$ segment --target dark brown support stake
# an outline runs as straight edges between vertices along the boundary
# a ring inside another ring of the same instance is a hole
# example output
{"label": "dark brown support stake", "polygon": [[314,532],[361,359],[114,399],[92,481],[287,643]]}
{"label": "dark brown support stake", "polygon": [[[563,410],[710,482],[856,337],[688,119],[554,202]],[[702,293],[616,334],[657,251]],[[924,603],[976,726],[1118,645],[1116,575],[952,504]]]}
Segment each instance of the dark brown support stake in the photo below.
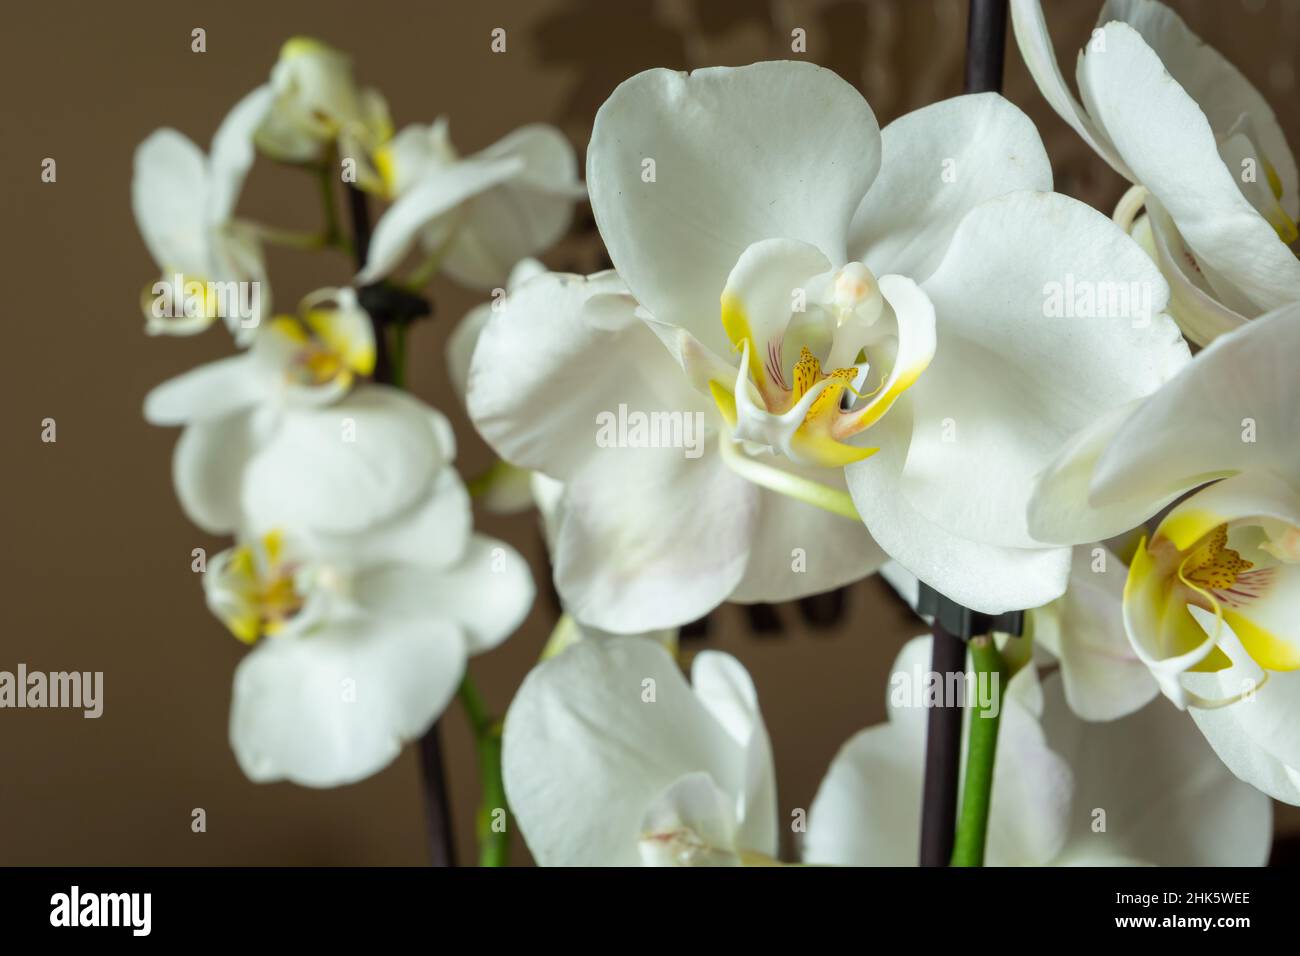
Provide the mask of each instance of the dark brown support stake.
{"label": "dark brown support stake", "polygon": [[970,0],[967,41],[964,93],[1000,92],[1002,88],[1007,16],[1007,0]]}
{"label": "dark brown support stake", "polygon": [[[954,846],[961,747],[962,708],[942,699],[943,706],[932,707],[928,715],[922,812],[920,863],[924,866],[948,866]],[[951,673],[965,673],[966,642],[973,636],[997,631],[1020,635],[1024,615],[1018,611],[992,618],[971,611],[922,584],[918,612],[934,616],[931,672],[946,690]],[[965,93],[996,92],[1001,91],[1006,37],[1007,0],[969,0]]]}
{"label": "dark brown support stake", "polygon": [[441,741],[440,722],[435,722],[418,742],[420,758],[421,779],[424,796],[429,840],[430,864],[436,867],[456,867],[455,839],[452,827],[452,818]]}
{"label": "dark brown support stake", "polygon": [[[920,866],[947,866],[954,846],[960,764],[963,712],[961,706],[941,697],[941,705],[928,708],[920,848]],[[930,670],[931,680],[939,680],[941,696],[948,685],[947,674],[965,672],[966,644],[960,635],[949,632],[937,616],[932,629],[933,638]]]}
{"label": "dark brown support stake", "polygon": [[[455,844],[445,768],[441,744],[439,723],[435,722],[419,741],[420,771],[428,828],[430,861],[433,866],[447,867],[456,865]],[[378,383],[393,384],[395,380],[388,347],[387,328],[396,323],[405,323],[430,312],[429,302],[420,297],[383,281],[358,289],[358,300],[371,316],[375,334],[376,362],[373,378]],[[356,267],[361,270],[366,261],[371,235],[368,201],[364,192],[349,183],[346,189]]]}

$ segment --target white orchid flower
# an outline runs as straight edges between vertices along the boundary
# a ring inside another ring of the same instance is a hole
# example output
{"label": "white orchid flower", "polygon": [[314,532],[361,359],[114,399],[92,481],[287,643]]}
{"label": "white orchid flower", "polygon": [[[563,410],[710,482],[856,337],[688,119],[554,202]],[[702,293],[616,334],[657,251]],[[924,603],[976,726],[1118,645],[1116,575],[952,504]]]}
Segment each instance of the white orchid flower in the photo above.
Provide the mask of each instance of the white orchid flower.
{"label": "white orchid flower", "polygon": [[1296,163],[1271,107],[1239,71],[1187,27],[1178,15],[1157,0],[1107,0],[1075,73],[1083,105],[1073,96],[1057,64],[1040,0],[1012,0],[1014,28],[1025,62],[1050,105],[1119,173],[1139,188],[1121,204],[1116,217],[1129,220],[1144,200],[1148,216],[1138,229],[1172,287],[1171,311],[1190,339],[1200,344],[1282,304],[1300,299],[1300,262],[1287,246],[1296,240],[1300,201]]}
{"label": "white orchid flower", "polygon": [[[987,866],[1141,865],[1256,866],[1266,863],[1272,840],[1272,808],[1267,798],[1234,778],[1173,708],[1158,700],[1124,719],[1106,723],[1083,723],[1067,708],[1059,676],[1051,675],[1040,683],[1034,667],[1025,667],[1004,688],[988,825]],[[922,693],[897,693],[900,683],[892,682],[888,722],[857,733],[836,755],[810,809],[803,858],[811,864],[912,866],[917,863],[927,715]],[[894,674],[912,682],[929,670],[929,636],[908,642],[894,664]]]}
{"label": "white orchid flower", "polygon": [[[702,617],[724,600],[755,601],[783,600],[830,589],[869,574],[885,559],[860,524],[749,482],[728,468],[719,449],[720,418],[712,401],[696,391],[644,320],[616,274],[604,273],[588,278],[547,273],[527,281],[489,318],[473,358],[468,395],[469,414],[482,435],[503,459],[564,483],[555,511],[551,538],[556,588],[569,612],[589,626],[620,634],[676,627]],[[624,436],[600,424],[617,420],[620,408],[663,425]],[[790,482],[811,481],[792,465],[781,472]]]}
{"label": "white orchid flower", "polygon": [[1300,455],[1300,432],[1293,359],[1300,348],[1300,304],[1277,310],[1215,340],[1193,363],[1148,401],[1087,431],[1044,475],[1030,508],[1031,529],[1044,540],[1097,539],[1121,527],[1135,525],[1204,483],[1221,479],[1179,502],[1160,522],[1150,540],[1141,544],[1132,560],[1124,597],[1125,624],[1130,641],[1165,693],[1178,707],[1189,708],[1227,764],[1243,778],[1283,800],[1300,804],[1300,697],[1295,683],[1300,664]]}
{"label": "white orchid flower", "polygon": [[373,160],[381,181],[380,191],[394,202],[376,224],[366,263],[356,279],[362,285],[389,276],[417,242],[430,262],[464,285],[489,289],[505,283],[512,267],[523,258],[538,254],[562,236],[569,226],[575,201],[587,195],[578,177],[574,150],[560,131],[543,123],[522,127],[477,154],[461,158],[450,142],[446,118],[427,126],[410,125],[376,151]]}
{"label": "white orchid flower", "polygon": [[583,640],[533,669],[520,688],[505,718],[502,767],[507,797],[533,858],[541,865],[732,865],[770,863],[777,849],[777,803],[770,745],[750,676],[733,656],[707,650],[695,656],[690,685],[662,645],[637,636],[608,640]]}
{"label": "white orchid flower", "polygon": [[[253,133],[269,109],[273,93],[263,86],[243,97],[223,120],[214,137],[209,155],[177,130],[163,127],[149,136],[135,151],[132,185],[132,206],[136,221],[150,253],[161,272],[159,283],[145,290],[141,299],[149,334],[195,335],[221,317],[242,345],[249,341],[263,314],[270,314],[270,293],[261,246],[254,229],[233,219],[245,177],[254,160]],[[229,298],[240,283],[256,285],[257,297],[234,292],[238,299]],[[250,315],[241,315],[232,302],[246,302],[255,307]],[[168,293],[165,303],[159,296],[165,289]]]}
{"label": "white orchid flower", "polygon": [[[231,743],[244,773],[256,782],[286,779],[308,786],[327,787],[354,782],[380,770],[395,758],[404,743],[421,735],[443,711],[463,678],[467,657],[494,648],[520,625],[532,604],[534,586],[526,562],[507,544],[470,532],[467,523],[426,524],[390,522],[371,530],[299,537],[275,529],[252,531],[235,547],[213,558],[203,578],[209,606],[240,640],[257,645],[236,670],[230,725]],[[445,491],[453,509],[463,501],[463,492]]]}
{"label": "white orchid flower", "polygon": [[228,534],[245,525],[252,506],[263,507],[276,522],[296,517],[308,527],[352,531],[389,519],[428,496],[432,484],[454,457],[454,441],[447,420],[412,397],[387,386],[354,383],[374,368],[375,352],[372,326],[350,290],[323,289],[304,300],[300,317],[281,316],[260,330],[250,351],[194,369],[153,389],[145,400],[145,418],[154,424],[186,426],[174,451],[173,478],[186,515],[206,532]]}
{"label": "white orchid flower", "polygon": [[[1073,550],[1068,586],[1063,596],[1041,607],[1027,610],[1023,637],[1011,638],[1011,650],[1019,650],[1018,642],[1029,642],[1035,659],[1045,668],[1054,664],[1059,667],[1066,702],[1077,716],[1087,721],[1108,721],[1123,717],[1146,706],[1160,691],[1150,671],[1130,646],[1124,624],[1123,594],[1128,566],[1104,544],[1077,545]],[[881,568],[881,575],[915,611],[919,593],[918,580],[894,561]]]}
{"label": "white orchid flower", "polygon": [[283,45],[277,64],[273,68],[269,84],[275,96],[270,110],[255,136],[258,149],[282,162],[300,163],[319,162],[327,156],[327,150],[336,144],[340,158],[355,160],[358,183],[367,184],[377,181],[370,155],[392,137],[393,129],[384,98],[375,90],[356,86],[349,56],[311,37],[293,37]]}
{"label": "white orchid flower", "polygon": [[[973,609],[992,612],[1047,603],[1064,590],[1070,554],[1032,540],[1023,515],[1034,477],[1073,432],[1115,406],[1150,392],[1187,359],[1186,346],[1161,310],[1168,288],[1142,250],[1105,217],[1050,190],[1050,168],[1033,125],[995,94],[962,97],[919,110],[880,130],[861,95],[836,75],[812,64],[777,62],[683,74],[655,69],[623,82],[597,115],[587,162],[593,209],[618,275],[539,277],[523,284],[489,320],[473,362],[469,392],[470,416],[502,458],[566,482],[556,561],[558,589],[578,616],[602,628],[621,631],[682,624],[725,601],[783,600],[837,587],[879,567],[881,551],[843,518],[860,514],[878,545],[937,589]],[[596,447],[589,429],[622,407],[704,421],[708,451],[690,458],[678,451]],[[1149,308],[1085,318],[1050,316],[1048,289],[1074,278],[1084,285],[1131,284]]]}

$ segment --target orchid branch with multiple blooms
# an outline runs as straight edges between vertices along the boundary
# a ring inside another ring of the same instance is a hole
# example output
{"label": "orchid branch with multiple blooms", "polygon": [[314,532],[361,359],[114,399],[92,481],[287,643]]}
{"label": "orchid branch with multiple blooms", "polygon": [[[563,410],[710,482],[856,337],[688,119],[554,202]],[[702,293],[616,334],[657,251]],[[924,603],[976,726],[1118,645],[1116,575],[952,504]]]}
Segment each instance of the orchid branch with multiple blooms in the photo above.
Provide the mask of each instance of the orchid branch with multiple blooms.
{"label": "orchid branch with multiple blooms", "polygon": [[[1265,864],[1272,839],[1271,798],[1300,806],[1300,382],[1300,274],[1296,164],[1270,106],[1238,71],[1157,0],[1107,0],[1078,60],[1077,94],[1062,74],[1039,0],[1010,0],[1015,40],[1045,99],[1131,187],[1111,215],[1054,191],[1051,161],[1030,118],[998,93],[964,94],[880,124],[860,92],[829,69],[796,60],[630,76],[595,114],[582,183],[569,141],[552,127],[531,124],[466,157],[452,146],[447,118],[395,131],[382,95],[355,82],[348,57],[312,39],[289,40],[267,83],[238,101],[205,151],[173,130],[158,130],[137,149],[133,195],[138,224],[163,278],[143,296],[148,333],[186,336],[225,323],[236,353],[159,385],[144,403],[149,422],[182,427],[172,466],[180,506],[200,529],[234,538],[202,576],[207,606],[249,650],[234,676],[229,739],[247,777],[331,788],[378,773],[461,695],[477,740],[484,795],[478,826],[483,863],[506,863],[506,827],[516,825],[539,865],[909,865],[917,860],[927,713],[955,683],[927,670],[929,636],[909,641],[891,670],[887,720],[843,744],[807,813],[783,814],[757,689],[740,659],[714,650],[684,654],[676,631],[726,602],[782,602],[881,575],[916,609],[922,585],[979,615],[1025,610],[1024,635],[979,635],[964,679],[970,731],[954,865]],[[500,722],[469,680],[467,660],[503,642],[531,613],[535,587],[529,567],[510,545],[476,532],[448,418],[402,388],[408,318],[389,312],[385,295],[423,296],[436,275],[492,294],[449,335],[446,371],[474,427],[501,460],[469,487],[486,508],[541,522],[564,615]],[[237,216],[242,184],[257,156],[298,168],[322,200],[322,230],[304,236]],[[358,258],[290,312],[273,312],[264,248],[275,243]],[[586,276],[551,272],[537,260],[566,232],[577,203],[588,200],[613,269]],[[370,234],[348,233],[336,201],[389,203]]]}

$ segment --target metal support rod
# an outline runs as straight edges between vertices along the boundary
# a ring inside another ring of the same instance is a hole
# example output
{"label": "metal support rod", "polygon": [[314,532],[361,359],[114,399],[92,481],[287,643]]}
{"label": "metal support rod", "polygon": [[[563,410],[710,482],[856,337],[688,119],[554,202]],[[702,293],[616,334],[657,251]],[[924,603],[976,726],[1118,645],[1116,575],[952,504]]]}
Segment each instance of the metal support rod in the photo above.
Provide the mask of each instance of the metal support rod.
{"label": "metal support rod", "polygon": [[454,867],[456,863],[455,844],[445,768],[445,762],[442,754],[440,724],[436,721],[419,740],[420,770],[422,789],[425,803],[431,865],[438,867]]}

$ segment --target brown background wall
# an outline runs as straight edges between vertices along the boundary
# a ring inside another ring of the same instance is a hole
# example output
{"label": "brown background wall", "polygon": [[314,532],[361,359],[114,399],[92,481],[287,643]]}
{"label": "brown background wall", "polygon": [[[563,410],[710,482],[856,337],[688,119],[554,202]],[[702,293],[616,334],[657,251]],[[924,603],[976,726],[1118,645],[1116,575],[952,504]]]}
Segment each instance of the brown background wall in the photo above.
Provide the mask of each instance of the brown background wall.
{"label": "brown background wall", "polygon": [[[352,52],[360,79],[384,91],[398,125],[449,114],[458,147],[476,150],[525,121],[556,121],[584,148],[593,111],[619,80],[645,67],[735,64],[787,54],[790,27],[807,30],[808,58],[834,68],[865,91],[882,124],[907,110],[960,91],[965,5],[955,0],[648,2],[641,0],[550,0],[505,2],[79,3],[54,0],[8,10],[0,50],[3,107],[0,259],[3,264],[3,546],[0,550],[0,669],[105,671],[105,712],[98,721],[67,711],[0,711],[0,864],[419,864],[426,859],[414,753],[364,783],[327,792],[247,782],[225,740],[231,676],[243,650],[205,610],[189,551],[224,547],[187,524],[175,500],[168,473],[175,432],[146,426],[139,409],[149,387],[230,348],[219,331],[194,339],[146,339],[135,302],[154,270],[133,223],[128,202],[132,150],[155,126],[174,125],[204,146],[234,99],[264,80],[285,37],[307,32]],[[708,643],[740,654],[755,676],[776,749],[783,808],[807,807],[830,758],[851,733],[882,718],[886,671],[899,645],[922,629],[874,579],[850,590],[846,618],[831,628],[811,628],[790,605],[778,609],[786,634],[755,636],[741,610],[725,606],[711,620]],[[1174,5],[1260,87],[1278,109],[1293,145],[1300,142],[1295,102],[1300,1],[1185,0]],[[1109,209],[1122,190],[1120,182],[1044,107],[1013,48],[1008,51],[1007,92],[1043,129],[1061,189]],[[412,335],[412,389],[452,415],[462,446],[462,472],[472,475],[490,460],[444,383],[442,345],[450,324],[476,302],[475,296],[441,280],[434,290],[439,316]],[[542,598],[522,633],[472,666],[491,704],[502,711],[553,624],[554,608]],[[317,209],[310,183],[259,162],[240,211],[285,227],[314,228]],[[471,858],[475,774],[467,727],[454,708],[444,724],[462,859]],[[351,271],[343,258],[272,251],[276,300],[283,308],[314,287],[345,282]],[[1048,5],[1059,46],[1071,62],[1101,2],[1075,0]],[[544,575],[534,522],[481,517],[481,526],[520,545]],[[594,269],[599,252],[575,238],[547,259],[555,267]],[[508,31],[508,53],[489,52],[489,31],[499,25]],[[57,159],[58,183],[39,182],[44,157]],[[207,29],[207,53],[189,51],[193,27]],[[56,418],[58,443],[40,442],[40,422]],[[191,833],[191,810],[206,809],[208,832]]]}

